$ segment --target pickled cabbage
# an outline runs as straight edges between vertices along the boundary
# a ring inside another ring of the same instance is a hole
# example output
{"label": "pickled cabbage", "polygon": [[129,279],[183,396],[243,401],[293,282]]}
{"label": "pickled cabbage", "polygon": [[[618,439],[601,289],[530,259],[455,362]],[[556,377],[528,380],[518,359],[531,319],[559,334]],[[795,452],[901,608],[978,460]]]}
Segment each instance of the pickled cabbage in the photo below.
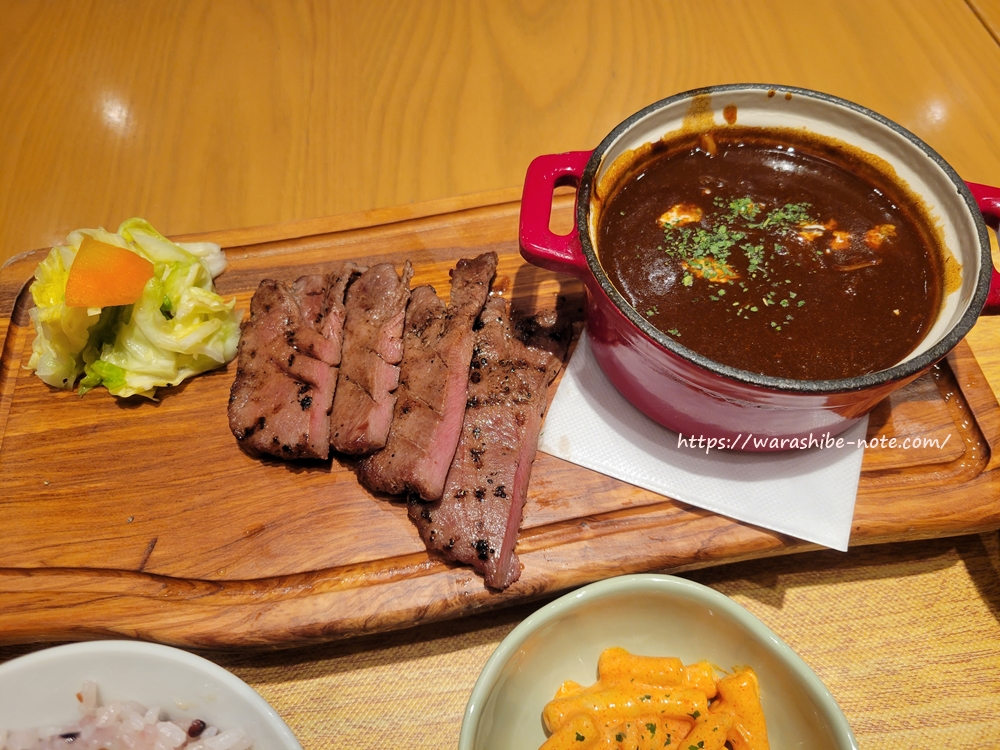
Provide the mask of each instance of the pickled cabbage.
{"label": "pickled cabbage", "polygon": [[[36,333],[28,365],[47,385],[63,389],[78,388],[81,395],[100,385],[119,398],[137,395],[154,399],[157,388],[176,385],[189,377],[224,365],[236,355],[242,312],[235,309],[235,299],[226,301],[216,293],[212,280],[226,268],[227,261],[219,246],[212,243],[174,243],[159,233],[145,220],[134,218],[123,222],[116,235],[101,229],[80,229],[69,234],[66,245],[55,247],[38,266],[30,289],[35,305],[30,314]],[[98,308],[67,307],[65,303],[66,279],[82,240],[87,234],[102,242],[130,249],[154,264],[154,275],[146,284],[140,299],[132,305]]]}

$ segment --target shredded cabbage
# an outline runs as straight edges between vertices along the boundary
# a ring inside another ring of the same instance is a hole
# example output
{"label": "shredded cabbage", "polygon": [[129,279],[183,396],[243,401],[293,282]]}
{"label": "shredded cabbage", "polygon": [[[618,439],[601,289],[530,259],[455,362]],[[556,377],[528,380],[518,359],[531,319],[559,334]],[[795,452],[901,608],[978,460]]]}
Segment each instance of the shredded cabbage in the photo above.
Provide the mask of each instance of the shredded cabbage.
{"label": "shredded cabbage", "polygon": [[[55,247],[39,265],[30,289],[35,305],[30,314],[36,333],[28,365],[47,385],[68,390],[78,386],[81,395],[101,384],[118,397],[138,395],[153,399],[157,388],[177,384],[189,377],[223,365],[236,356],[242,312],[235,310],[235,298],[227,302],[216,293],[212,280],[226,268],[227,261],[219,246],[213,243],[173,243],[142,219],[134,218],[122,223],[116,235],[101,229],[80,229],[68,235],[66,245]],[[101,308],[66,307],[65,298],[66,279],[81,243],[85,236],[129,249],[154,263],[154,276],[147,282],[141,298],[132,305]]]}

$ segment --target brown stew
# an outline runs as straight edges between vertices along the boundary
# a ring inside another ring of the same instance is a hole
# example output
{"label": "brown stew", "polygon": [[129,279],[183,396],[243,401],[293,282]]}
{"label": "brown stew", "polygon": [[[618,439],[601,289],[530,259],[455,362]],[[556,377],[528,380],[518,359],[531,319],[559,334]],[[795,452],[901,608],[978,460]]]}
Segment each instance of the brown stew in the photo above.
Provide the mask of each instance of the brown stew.
{"label": "brown stew", "polygon": [[897,364],[914,349],[935,319],[942,300],[942,262],[933,229],[908,194],[870,164],[831,143],[809,140],[788,130],[779,134],[735,126],[659,144],[627,171],[601,211],[598,229],[599,259],[613,284],[631,305],[653,325],[691,349],[718,362],[756,373],[798,379],[840,379],[874,372]]}

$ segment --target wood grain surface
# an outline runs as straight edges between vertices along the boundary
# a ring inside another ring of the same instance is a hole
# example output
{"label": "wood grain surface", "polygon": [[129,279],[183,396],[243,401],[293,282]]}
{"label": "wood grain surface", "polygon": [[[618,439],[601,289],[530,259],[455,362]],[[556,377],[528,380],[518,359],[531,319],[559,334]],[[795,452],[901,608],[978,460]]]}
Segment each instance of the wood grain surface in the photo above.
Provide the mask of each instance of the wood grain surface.
{"label": "wood grain surface", "polygon": [[[338,0],[188,0],[180,4],[148,0],[20,0],[0,3],[0,260],[61,242],[69,230],[143,216],[170,235],[212,232],[225,244],[256,243],[346,229],[358,218],[318,219],[361,211],[372,225],[405,216],[393,206],[484,191],[516,199],[527,162],[538,154],[593,147],[614,124],[648,103],[683,90],[715,83],[761,81],[819,89],[860,102],[902,123],[939,151],[967,180],[1000,183],[1000,137],[994,105],[1000,98],[1000,5],[994,0],[764,0],[620,0],[468,0],[342,2]],[[996,533],[855,547],[847,554],[818,551],[746,561],[684,573],[732,597],[767,623],[814,668],[843,707],[864,750],[970,750],[996,746],[1000,720],[1000,541]],[[455,747],[468,692],[495,645],[537,605],[530,603],[447,621],[270,654],[244,649],[206,654],[248,681],[290,725],[306,748],[382,748],[388,740],[414,749]],[[987,383],[1000,394],[1000,320],[981,320],[966,339],[975,358],[949,361],[959,385]],[[996,399],[984,396],[968,403],[984,433]],[[426,216],[479,203],[467,198],[444,207],[408,206],[406,216]],[[65,616],[102,598],[95,585],[66,604]],[[11,615],[6,603],[30,599],[0,591],[0,629]],[[46,645],[0,646],[0,662]],[[174,591],[165,586],[158,602],[169,612]],[[34,642],[52,623],[21,634]],[[896,503],[905,503],[908,487],[898,487]]]}
{"label": "wood grain surface", "polygon": [[[351,459],[294,463],[252,458],[239,449],[228,428],[226,406],[235,364],[162,391],[158,400],[117,400],[102,391],[85,396],[51,389],[25,369],[32,340],[25,283],[41,252],[5,265],[0,281],[0,309],[8,321],[0,371],[0,472],[4,477],[4,534],[0,536],[0,592],[6,612],[0,623],[0,641],[59,640],[118,634],[196,647],[286,645],[400,628],[525,601],[608,576],[646,570],[681,570],[814,548],[803,541],[731,521],[540,453],[534,464],[518,551],[524,568],[520,581],[501,593],[487,591],[479,576],[427,553],[401,502],[369,493],[357,483]],[[989,463],[1000,447],[1000,408],[969,346],[963,343],[934,371],[889,397],[869,418],[869,438],[932,439],[938,447],[866,450],[851,540],[856,545],[987,531],[1000,527],[1000,473]],[[521,310],[555,306],[582,323],[582,289],[577,281],[525,264],[516,241],[519,203],[510,202],[302,237],[229,246],[230,267],[216,282],[222,295],[235,295],[242,310],[262,278],[294,279],[336,261],[414,263],[413,286],[429,283],[446,296],[449,270],[458,259],[494,249],[500,257],[497,283]],[[572,199],[558,199],[560,221],[572,211]]]}
{"label": "wood grain surface", "polygon": [[621,120],[649,103],[684,90],[712,84],[755,81],[819,89],[871,107],[915,132],[943,155],[966,179],[988,183],[1000,174],[1000,141],[993,126],[996,81],[1000,81],[1000,47],[968,3],[958,0],[772,0],[754,3],[725,0],[521,1],[457,0],[344,2],[323,0],[265,3],[248,0],[188,0],[184,3],[28,0],[0,4],[0,258],[58,243],[75,227],[112,226],[138,214],[169,235],[293,222],[520,185],[529,160],[538,154],[592,148]]}

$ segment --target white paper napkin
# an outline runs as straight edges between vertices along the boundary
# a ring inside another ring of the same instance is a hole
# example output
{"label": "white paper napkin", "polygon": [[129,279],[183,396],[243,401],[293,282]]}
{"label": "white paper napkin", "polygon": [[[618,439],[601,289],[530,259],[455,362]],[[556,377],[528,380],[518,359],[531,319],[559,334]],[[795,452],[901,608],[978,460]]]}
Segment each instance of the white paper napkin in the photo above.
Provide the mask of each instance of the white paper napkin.
{"label": "white paper napkin", "polygon": [[867,417],[841,435],[844,447],[785,451],[765,454],[678,446],[678,434],[664,428],[638,411],[610,383],[596,362],[584,332],[559,385],[540,434],[539,449],[557,457],[700,508],[838,550],[847,551],[863,453],[858,441],[864,441],[867,429]]}

